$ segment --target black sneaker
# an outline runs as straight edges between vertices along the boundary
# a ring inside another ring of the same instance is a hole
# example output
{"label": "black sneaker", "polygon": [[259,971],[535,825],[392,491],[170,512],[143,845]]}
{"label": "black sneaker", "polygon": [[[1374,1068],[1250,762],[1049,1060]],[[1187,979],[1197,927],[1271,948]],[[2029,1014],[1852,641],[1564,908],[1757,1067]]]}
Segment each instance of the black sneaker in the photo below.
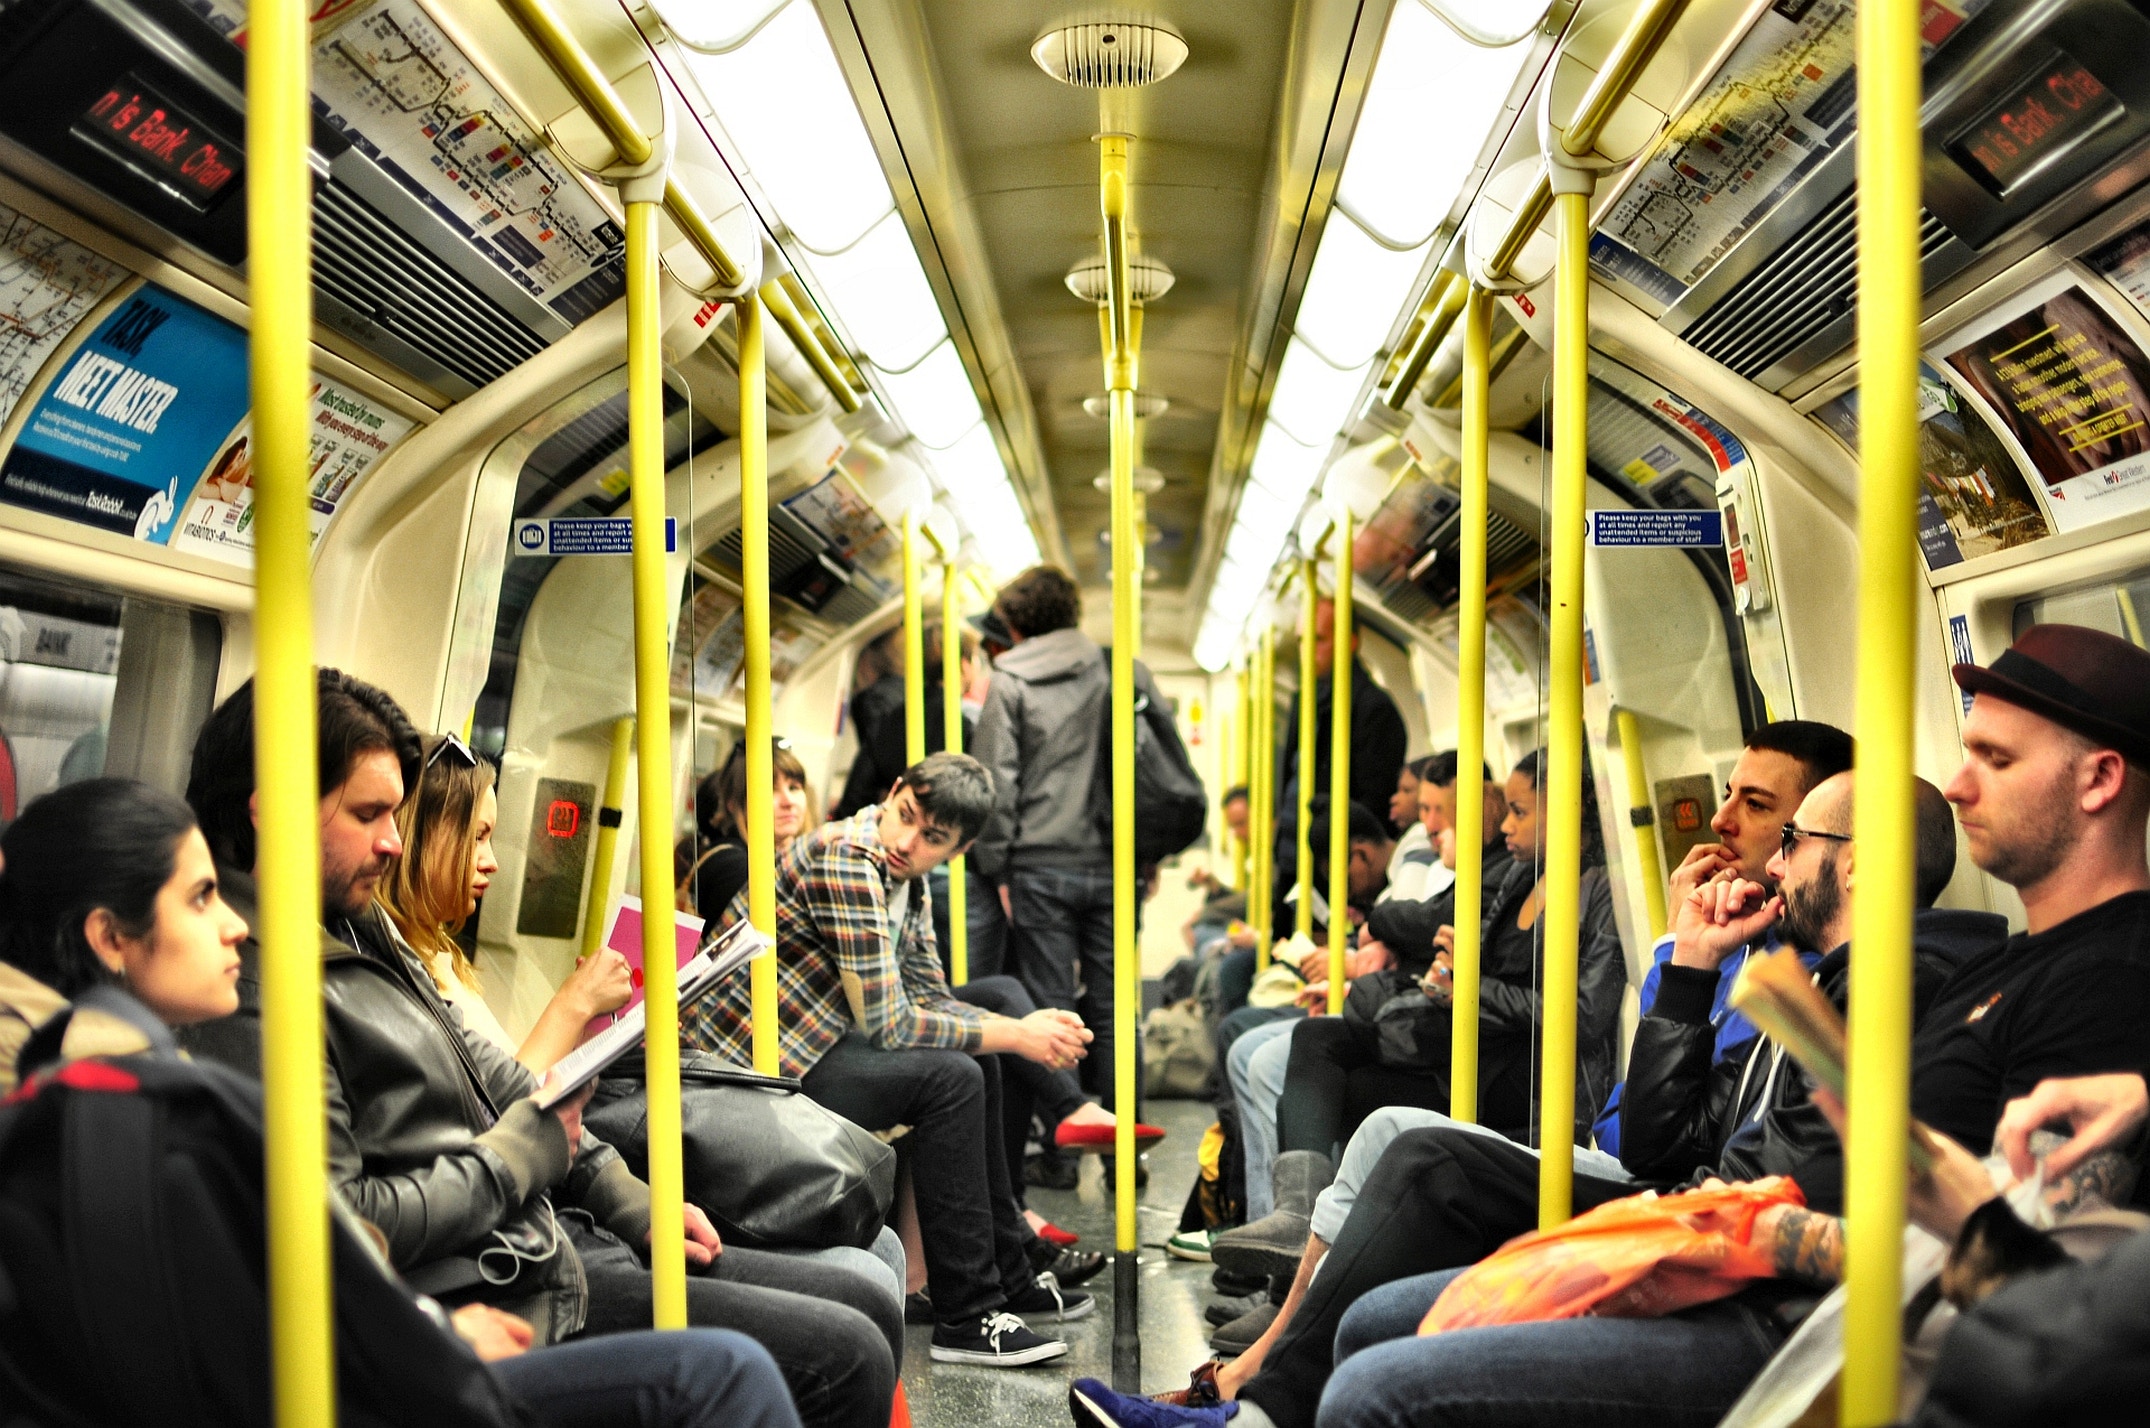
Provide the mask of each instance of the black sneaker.
{"label": "black sneaker", "polygon": [[1052,1273],[1063,1287],[1074,1287],[1096,1277],[1105,1266],[1106,1256],[1101,1252],[1084,1252],[1071,1248],[1056,1247],[1041,1239],[1031,1244],[1029,1258],[1034,1273]]}
{"label": "black sneaker", "polygon": [[1023,1165],[1023,1179],[1026,1186],[1064,1191],[1075,1190],[1079,1184],[1079,1167],[1074,1157],[1051,1151],[1029,1156]]}
{"label": "black sneaker", "polygon": [[1043,1273],[1019,1293],[1009,1296],[1005,1306],[1006,1312],[1029,1318],[1034,1317],[1051,1322],[1072,1322],[1089,1316],[1095,1309],[1095,1301],[1091,1293],[1062,1286],[1052,1273]]}
{"label": "black sneaker", "polygon": [[904,1303],[904,1322],[909,1325],[929,1325],[936,1322],[931,1300],[928,1291],[923,1290],[907,1294]]}
{"label": "black sneaker", "polygon": [[1001,1311],[970,1320],[936,1323],[929,1352],[932,1361],[995,1367],[1020,1367],[1052,1361],[1065,1357],[1069,1350],[1064,1342],[1043,1337],[1031,1331],[1017,1315]]}

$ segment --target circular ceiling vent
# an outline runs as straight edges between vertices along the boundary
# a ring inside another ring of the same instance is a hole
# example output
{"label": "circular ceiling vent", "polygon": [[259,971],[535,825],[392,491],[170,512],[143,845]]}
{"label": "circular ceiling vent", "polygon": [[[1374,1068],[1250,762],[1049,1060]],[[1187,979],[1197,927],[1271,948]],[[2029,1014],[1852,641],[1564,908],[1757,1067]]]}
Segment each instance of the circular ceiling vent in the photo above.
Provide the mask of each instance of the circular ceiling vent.
{"label": "circular ceiling vent", "polygon": [[[1161,297],[1171,289],[1176,279],[1171,269],[1159,259],[1136,255],[1129,259],[1130,298],[1137,303],[1145,303]],[[1106,301],[1108,293],[1107,267],[1103,257],[1086,258],[1071,267],[1064,280],[1069,291],[1083,301],[1101,305]]]}
{"label": "circular ceiling vent", "polygon": [[1174,30],[1152,21],[1077,22],[1051,29],[1036,40],[1030,50],[1034,61],[1052,78],[1077,87],[1105,89],[1140,87],[1174,74],[1188,56],[1188,45]]}
{"label": "circular ceiling vent", "polygon": [[[1138,392],[1135,396],[1135,414],[1138,418],[1145,419],[1159,416],[1169,409],[1169,402],[1165,397],[1149,393]],[[1092,417],[1101,420],[1109,419],[1110,399],[1108,394],[1094,394],[1083,399],[1083,409]]]}

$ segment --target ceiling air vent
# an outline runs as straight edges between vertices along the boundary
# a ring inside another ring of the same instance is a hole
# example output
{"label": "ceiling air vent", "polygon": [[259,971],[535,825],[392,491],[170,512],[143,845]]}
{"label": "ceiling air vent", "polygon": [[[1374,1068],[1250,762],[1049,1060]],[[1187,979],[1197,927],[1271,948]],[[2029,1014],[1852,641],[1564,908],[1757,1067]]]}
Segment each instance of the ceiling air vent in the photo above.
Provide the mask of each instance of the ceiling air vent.
{"label": "ceiling air vent", "polygon": [[394,364],[459,396],[481,388],[547,348],[548,341],[454,268],[409,237],[351,189],[333,180],[318,186],[314,202],[314,280],[317,293],[325,299],[320,320]]}
{"label": "ceiling air vent", "polygon": [[[1841,324],[1842,339],[1806,356],[1815,361],[1849,340],[1857,283],[1855,190],[1849,190],[1833,202],[1682,332],[1684,341],[1744,377],[1773,386],[1765,374]],[[1922,209],[1921,254],[1929,284],[1939,276],[1931,262],[1952,237],[1939,220]]]}
{"label": "ceiling air vent", "polygon": [[1048,31],[1034,42],[1030,55],[1050,77],[1073,86],[1100,89],[1139,87],[1164,79],[1176,71],[1188,56],[1188,44],[1176,33],[1163,25],[1145,21],[1071,23]]}

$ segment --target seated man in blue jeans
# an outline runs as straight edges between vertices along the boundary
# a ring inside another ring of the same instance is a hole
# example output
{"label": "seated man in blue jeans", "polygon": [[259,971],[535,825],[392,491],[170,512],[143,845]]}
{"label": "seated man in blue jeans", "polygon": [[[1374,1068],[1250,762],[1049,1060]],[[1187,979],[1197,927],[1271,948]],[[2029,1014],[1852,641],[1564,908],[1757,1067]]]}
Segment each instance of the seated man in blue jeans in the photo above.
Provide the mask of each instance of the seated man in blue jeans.
{"label": "seated man in blue jeans", "polygon": [[[801,1078],[808,1096],[870,1131],[908,1130],[895,1141],[908,1158],[936,1319],[930,1354],[935,1360],[1013,1368],[1065,1357],[1066,1344],[1034,1334],[1019,1315],[1066,1321],[1090,1314],[1095,1301],[1032,1268],[1029,1233],[1013,1197],[1005,1148],[999,1056],[1008,1053],[1053,1070],[1067,1070],[1085,1055],[1089,1034],[1071,1013],[1050,1008],[1013,1019],[956,999],[941,970],[926,874],[968,848],[993,807],[992,777],[976,759],[944,751],[908,768],[882,801],[798,839],[779,861],[776,887],[781,1072]],[[749,985],[736,978],[683,1016],[682,1043],[745,1064],[750,1058],[752,1011]],[[728,921],[746,917],[746,892],[727,910]]]}
{"label": "seated man in blue jeans", "polygon": [[[2047,1078],[2139,1070],[2150,1063],[2150,871],[2142,842],[2150,814],[2150,655],[2106,634],[2075,627],[2034,626],[1989,669],[1956,665],[1956,680],[1976,696],[1962,733],[1968,759],[1948,787],[1977,865],[2018,889],[2028,930],[1960,962],[1919,1020],[1912,1047],[1911,1113],[1981,1155],[2007,1102]],[[1811,1205],[1771,1207],[1755,1219],[1753,1241],[1770,1249],[1779,1276],[1732,1298],[1657,1319],[1588,1318],[1477,1328],[1377,1344],[1342,1363],[1315,1401],[1243,1391],[1241,1404],[1172,1412],[1145,1403],[1147,1421],[1315,1422],[1326,1428],[1453,1422],[1528,1424],[1574,1421],[1656,1428],[1717,1423],[1789,1331],[1775,1308],[1805,1286],[1827,1286],[1841,1275],[1842,1222],[1813,1203],[1829,1176],[1813,1169],[1839,1152],[1818,1144],[1796,1171]],[[1694,950],[1715,953],[1758,935],[1780,905],[1733,877],[1696,890],[1712,924]],[[1779,865],[1838,862],[1837,901],[1850,890],[1849,821],[1834,827],[1809,799],[1785,834]],[[1493,1180],[1472,1178],[1446,1195],[1457,1240],[1496,1209]],[[1078,1422],[1132,1422],[1110,1390],[1081,1385],[1075,1400]],[[1413,1190],[1409,1182],[1383,1183],[1407,1135],[1366,1184],[1361,1209],[1388,1208]],[[1347,1225],[1316,1292],[1367,1255],[1356,1226]],[[1431,1273],[1393,1292],[1428,1306],[1447,1280]],[[1776,1103],[1761,1116],[1762,1131],[1813,1108]],[[1740,1145],[1746,1122],[1737,1117],[1721,1163],[1733,1175],[1730,1147]],[[1456,1165],[1470,1159],[1462,1137],[1448,1133]],[[1833,936],[1849,927],[1841,905],[1829,920]],[[1587,1196],[1577,1176],[1577,1208],[1613,1197]],[[1364,1337],[1334,1334],[1331,1346],[1355,1347]],[[1458,1269],[1494,1246],[1454,1256]],[[1406,1317],[1387,1304],[1390,1330]]]}

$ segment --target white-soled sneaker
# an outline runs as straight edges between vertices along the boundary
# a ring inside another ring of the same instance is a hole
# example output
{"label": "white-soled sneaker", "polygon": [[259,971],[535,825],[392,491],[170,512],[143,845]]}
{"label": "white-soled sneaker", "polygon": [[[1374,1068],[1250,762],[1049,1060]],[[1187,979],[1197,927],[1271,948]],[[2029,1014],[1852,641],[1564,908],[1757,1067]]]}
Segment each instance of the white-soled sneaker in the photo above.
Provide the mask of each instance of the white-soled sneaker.
{"label": "white-soled sneaker", "polygon": [[929,1355],[933,1361],[994,1367],[1018,1367],[1044,1363],[1065,1357],[1069,1349],[1064,1342],[1035,1334],[1016,1314],[1001,1312],[962,1322],[935,1324]]}
{"label": "white-soled sneaker", "polygon": [[1085,1291],[1062,1286],[1053,1272],[1038,1274],[1029,1288],[1009,1298],[1004,1306],[1004,1311],[1027,1318],[1038,1318],[1050,1322],[1067,1323],[1088,1317],[1096,1307],[1094,1296]]}

